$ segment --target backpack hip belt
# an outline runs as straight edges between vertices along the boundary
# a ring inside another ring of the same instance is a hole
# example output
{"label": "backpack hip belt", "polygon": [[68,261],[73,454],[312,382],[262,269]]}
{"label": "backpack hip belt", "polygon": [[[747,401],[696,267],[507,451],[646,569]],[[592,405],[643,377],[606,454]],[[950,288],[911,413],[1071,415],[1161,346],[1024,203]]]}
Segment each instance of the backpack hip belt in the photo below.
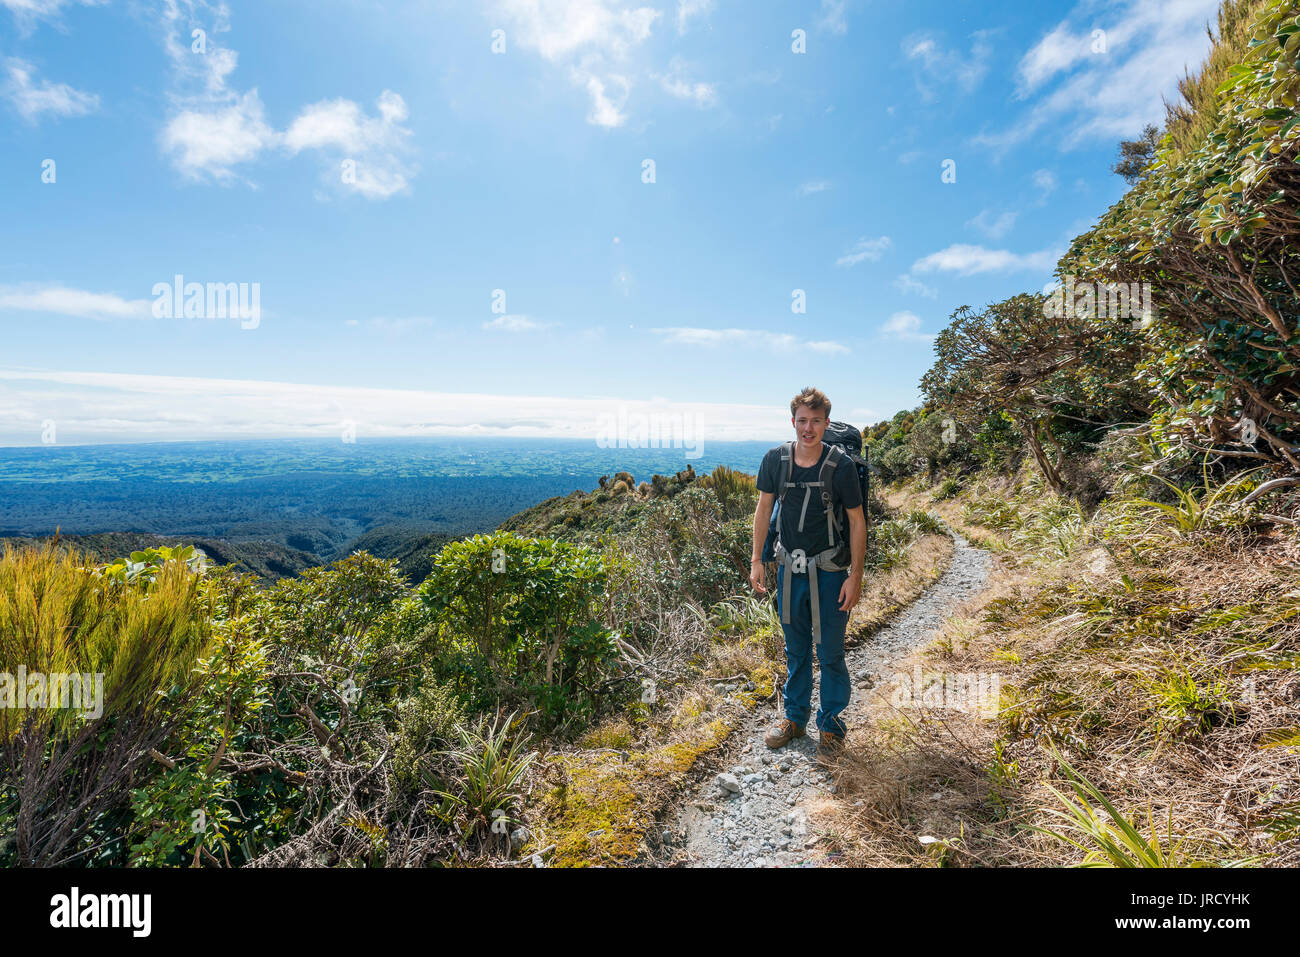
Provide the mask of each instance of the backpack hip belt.
{"label": "backpack hip belt", "polygon": [[[793,574],[807,574],[809,578],[812,625],[812,636],[815,641],[820,642],[821,638],[819,593],[817,569],[832,571],[846,571],[848,567],[835,562],[834,557],[839,548],[829,549],[811,556],[804,556],[801,549],[792,555],[778,542],[775,548],[776,559],[782,567],[782,586],[784,597],[781,620],[783,624],[791,624],[791,587]],[[798,572],[794,570],[796,564],[802,564],[803,570]]]}

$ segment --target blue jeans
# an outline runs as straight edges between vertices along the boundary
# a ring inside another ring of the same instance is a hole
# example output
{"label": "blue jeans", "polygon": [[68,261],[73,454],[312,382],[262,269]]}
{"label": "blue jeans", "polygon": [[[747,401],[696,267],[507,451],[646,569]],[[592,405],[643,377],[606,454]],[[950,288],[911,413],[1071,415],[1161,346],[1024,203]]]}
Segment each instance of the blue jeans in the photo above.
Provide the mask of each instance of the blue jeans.
{"label": "blue jeans", "polygon": [[[839,596],[848,571],[835,572],[817,568],[820,615],[821,640],[816,649],[820,667],[820,705],[817,715],[817,729],[840,735],[846,734],[846,728],[839,716],[850,702],[851,682],[845,659],[844,640],[850,613],[839,609]],[[785,601],[790,601],[790,624],[783,624],[788,673],[784,689],[785,716],[802,727],[807,725],[811,709],[812,677],[811,647],[812,643],[811,591],[807,574],[796,575],[791,578],[791,596],[780,595],[779,612],[785,617]]]}

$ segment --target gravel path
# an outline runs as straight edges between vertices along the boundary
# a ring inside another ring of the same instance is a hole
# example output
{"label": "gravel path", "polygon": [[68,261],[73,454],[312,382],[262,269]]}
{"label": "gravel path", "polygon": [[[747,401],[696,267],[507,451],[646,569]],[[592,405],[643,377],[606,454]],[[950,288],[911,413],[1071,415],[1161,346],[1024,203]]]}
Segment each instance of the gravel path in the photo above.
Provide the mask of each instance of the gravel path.
{"label": "gravel path", "polygon": [[[781,716],[779,693],[772,702],[759,705],[735,733],[727,770],[704,781],[686,800],[679,812],[664,825],[662,852],[666,862],[695,867],[817,866],[825,860],[808,828],[810,802],[833,786],[816,761],[816,721],[811,719],[805,735],[780,750],[768,749],[763,740],[766,729]],[[992,557],[954,533],[955,552],[944,576],[886,627],[845,654],[855,693],[844,716],[851,729],[860,713],[866,690],[889,676],[888,663],[928,643],[954,609],[986,587]],[[814,690],[813,711],[815,716],[818,697]]]}

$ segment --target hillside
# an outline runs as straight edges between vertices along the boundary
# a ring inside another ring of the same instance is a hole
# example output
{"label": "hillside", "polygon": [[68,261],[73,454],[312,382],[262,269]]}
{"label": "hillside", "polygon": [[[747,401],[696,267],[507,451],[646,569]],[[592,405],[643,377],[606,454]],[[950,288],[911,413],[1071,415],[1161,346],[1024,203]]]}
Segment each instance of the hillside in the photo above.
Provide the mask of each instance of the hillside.
{"label": "hillside", "polygon": [[340,558],[357,551],[363,551],[382,559],[390,559],[396,561],[408,583],[413,586],[423,582],[431,570],[434,557],[448,542],[456,540],[458,536],[438,532],[426,534],[415,532],[404,526],[380,526],[370,530],[351,542],[334,557]]}
{"label": "hillside", "polygon": [[650,502],[662,498],[671,499],[697,479],[694,469],[690,467],[667,477],[656,473],[649,482],[636,483],[630,472],[616,472],[612,480],[608,474],[599,479],[600,488],[587,492],[577,489],[567,495],[549,498],[510,517],[498,526],[498,530],[534,537],[553,537],[571,541],[596,541],[602,536],[626,534],[645,516]]}

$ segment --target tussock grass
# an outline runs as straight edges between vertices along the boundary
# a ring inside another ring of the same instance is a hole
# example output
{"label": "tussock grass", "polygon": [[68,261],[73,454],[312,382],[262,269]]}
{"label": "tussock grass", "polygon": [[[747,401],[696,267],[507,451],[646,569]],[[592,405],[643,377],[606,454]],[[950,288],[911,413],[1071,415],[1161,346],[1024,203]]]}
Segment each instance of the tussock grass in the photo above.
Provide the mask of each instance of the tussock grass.
{"label": "tussock grass", "polygon": [[19,669],[25,669],[30,692],[32,674],[44,676],[53,690],[55,675],[79,676],[83,695],[98,683],[100,715],[83,708],[87,698],[50,698],[49,707],[9,700],[0,709],[0,822],[13,838],[0,844],[0,859],[11,854],[22,866],[54,866],[78,860],[98,815],[120,809],[151,753],[177,724],[179,709],[196,687],[192,670],[211,637],[199,578],[184,561],[168,561],[132,582],[96,573],[83,553],[51,544],[44,547],[5,548],[0,559],[0,669],[7,673],[5,697],[16,696]]}

